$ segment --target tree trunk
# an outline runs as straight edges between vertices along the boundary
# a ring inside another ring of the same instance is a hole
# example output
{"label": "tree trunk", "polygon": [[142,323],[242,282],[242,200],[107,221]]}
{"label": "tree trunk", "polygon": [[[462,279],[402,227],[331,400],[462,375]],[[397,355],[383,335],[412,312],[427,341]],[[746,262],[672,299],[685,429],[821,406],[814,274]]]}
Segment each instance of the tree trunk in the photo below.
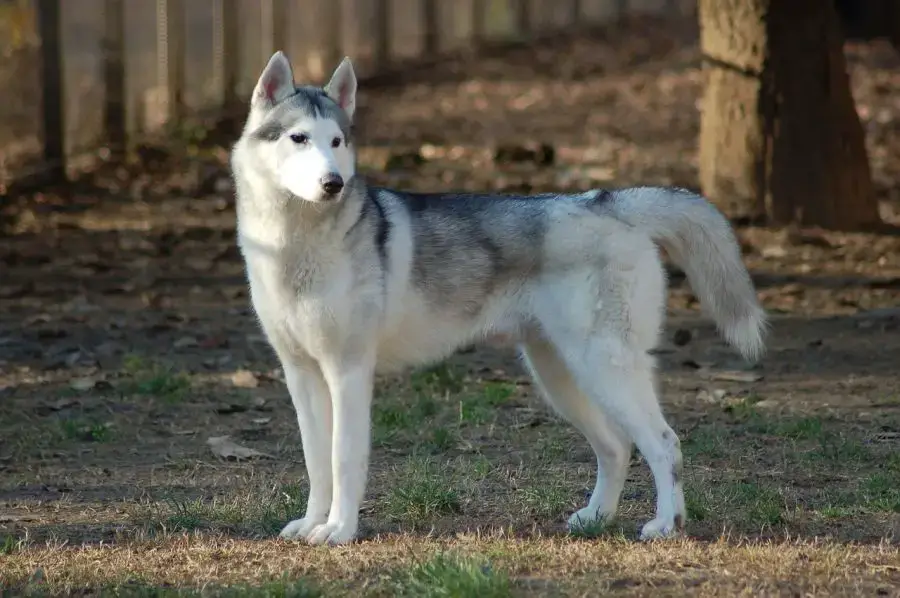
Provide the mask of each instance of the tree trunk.
{"label": "tree trunk", "polygon": [[776,224],[793,223],[845,230],[873,228],[879,221],[862,130],[851,96],[837,14],[831,0],[699,0],[701,43],[705,64],[706,87],[700,133],[700,182],[705,193],[731,216],[756,220],[762,218]]}

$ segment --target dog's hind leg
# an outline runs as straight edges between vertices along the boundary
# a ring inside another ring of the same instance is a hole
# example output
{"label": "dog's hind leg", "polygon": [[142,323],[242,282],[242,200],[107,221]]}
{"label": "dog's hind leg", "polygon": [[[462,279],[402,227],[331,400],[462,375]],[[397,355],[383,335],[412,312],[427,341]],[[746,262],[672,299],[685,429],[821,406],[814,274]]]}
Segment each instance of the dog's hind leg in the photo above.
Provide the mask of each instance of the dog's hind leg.
{"label": "dog's hind leg", "polygon": [[610,421],[596,403],[588,398],[578,387],[566,366],[551,343],[539,338],[527,340],[521,347],[523,357],[546,401],[585,436],[595,453],[597,462],[597,473],[595,486],[588,505],[575,513],[568,520],[569,530],[575,530],[599,521],[606,522],[614,518],[626,478],[631,454],[631,442],[621,429]]}
{"label": "dog's hind leg", "polygon": [[682,456],[678,437],[664,419],[656,394],[652,358],[643,350],[629,346],[624,339],[613,336],[592,336],[585,339],[582,332],[553,339],[581,389],[591,397],[603,411],[625,431],[643,455],[653,473],[657,494],[656,517],[642,527],[641,539],[650,539],[675,535],[684,527],[685,511],[682,483]]}

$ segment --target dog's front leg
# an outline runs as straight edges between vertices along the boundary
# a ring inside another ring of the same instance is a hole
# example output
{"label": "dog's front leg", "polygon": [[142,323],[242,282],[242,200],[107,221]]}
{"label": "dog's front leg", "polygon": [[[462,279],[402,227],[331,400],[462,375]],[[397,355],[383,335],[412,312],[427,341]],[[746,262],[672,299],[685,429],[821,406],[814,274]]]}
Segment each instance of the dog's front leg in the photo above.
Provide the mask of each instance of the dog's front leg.
{"label": "dog's front leg", "polygon": [[351,541],[357,532],[359,512],[365,489],[370,448],[370,419],[374,374],[374,355],[323,365],[323,372],[331,392],[333,416],[332,441],[332,465],[333,487],[331,507],[327,522],[313,530],[307,540],[313,544],[341,544]]}
{"label": "dog's front leg", "polygon": [[305,539],[315,527],[326,522],[332,495],[331,455],[331,440],[332,418],[330,393],[319,366],[311,361],[299,365],[291,356],[281,360],[285,375],[285,380],[295,408],[300,430],[305,462],[310,486],[305,516],[289,522],[280,533],[281,537],[288,539]]}

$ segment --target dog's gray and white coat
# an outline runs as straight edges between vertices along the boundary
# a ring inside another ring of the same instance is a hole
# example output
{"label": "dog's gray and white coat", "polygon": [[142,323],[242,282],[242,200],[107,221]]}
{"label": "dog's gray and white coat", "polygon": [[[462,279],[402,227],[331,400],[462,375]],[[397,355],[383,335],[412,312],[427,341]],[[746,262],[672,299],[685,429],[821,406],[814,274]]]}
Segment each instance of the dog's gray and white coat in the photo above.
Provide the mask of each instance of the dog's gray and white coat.
{"label": "dog's gray and white coat", "polygon": [[441,360],[465,345],[499,335],[514,340],[548,403],[582,432],[596,453],[598,472],[590,503],[569,518],[571,527],[614,516],[626,477],[632,443],[638,447],[653,472],[657,494],[656,517],[643,526],[642,538],[666,537],[678,533],[685,520],[679,440],[662,415],[655,390],[653,358],[647,352],[657,344],[665,307],[666,283],[656,241],[686,272],[693,288],[725,338],[747,359],[761,356],[766,321],[727,220],[704,198],[683,190],[650,187],[529,196],[441,194],[417,194],[372,187],[357,175],[351,130],[358,81],[346,58],[324,88],[296,86],[288,60],[280,51],[271,58],[255,88],[244,132],[233,149],[232,166],[237,192],[238,239],[246,264],[253,305],[266,335],[283,365],[287,386],[297,412],[310,487],[306,516],[289,523],[280,534],[314,543],[344,544],[355,537],[367,476],[373,379],[376,373]]}

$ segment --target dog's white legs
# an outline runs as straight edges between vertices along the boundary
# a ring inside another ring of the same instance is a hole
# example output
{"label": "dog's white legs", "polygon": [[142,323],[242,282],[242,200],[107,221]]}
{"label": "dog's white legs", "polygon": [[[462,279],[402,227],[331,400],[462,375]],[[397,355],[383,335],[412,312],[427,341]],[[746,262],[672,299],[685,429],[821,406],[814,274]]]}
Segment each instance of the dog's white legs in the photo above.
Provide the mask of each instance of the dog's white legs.
{"label": "dog's white legs", "polygon": [[546,400],[584,435],[595,452],[597,463],[596,483],[588,505],[575,513],[568,519],[569,529],[577,529],[597,521],[609,521],[614,517],[627,474],[630,457],[631,443],[620,428],[608,420],[603,411],[578,388],[570,373],[552,345],[544,340],[535,339],[527,342],[522,346],[523,356],[538,386],[542,390]]}
{"label": "dog's white legs", "polygon": [[330,393],[318,366],[312,363],[300,366],[284,358],[282,362],[286,383],[295,408],[299,425],[310,489],[305,516],[301,519],[294,520],[287,524],[281,532],[281,537],[288,539],[306,538],[313,528],[325,522],[332,497],[331,450],[331,440],[332,418]]}
{"label": "dog's white legs", "polygon": [[331,506],[327,521],[313,529],[307,540],[313,544],[341,544],[351,541],[357,532],[359,511],[365,490],[370,449],[370,425],[371,403],[374,378],[374,359],[365,359],[354,363],[323,364],[323,371],[332,397],[333,419],[331,455],[333,487]]}
{"label": "dog's white legs", "polygon": [[586,344],[583,337],[570,343],[561,342],[557,345],[564,351],[564,356],[581,388],[593,398],[610,418],[617,422],[632,439],[650,466],[655,482],[657,494],[656,517],[642,527],[641,539],[651,539],[676,535],[684,527],[685,511],[682,483],[682,457],[678,437],[665,421],[660,408],[654,387],[652,358],[642,350],[632,348],[619,338],[601,337],[588,338]]}

